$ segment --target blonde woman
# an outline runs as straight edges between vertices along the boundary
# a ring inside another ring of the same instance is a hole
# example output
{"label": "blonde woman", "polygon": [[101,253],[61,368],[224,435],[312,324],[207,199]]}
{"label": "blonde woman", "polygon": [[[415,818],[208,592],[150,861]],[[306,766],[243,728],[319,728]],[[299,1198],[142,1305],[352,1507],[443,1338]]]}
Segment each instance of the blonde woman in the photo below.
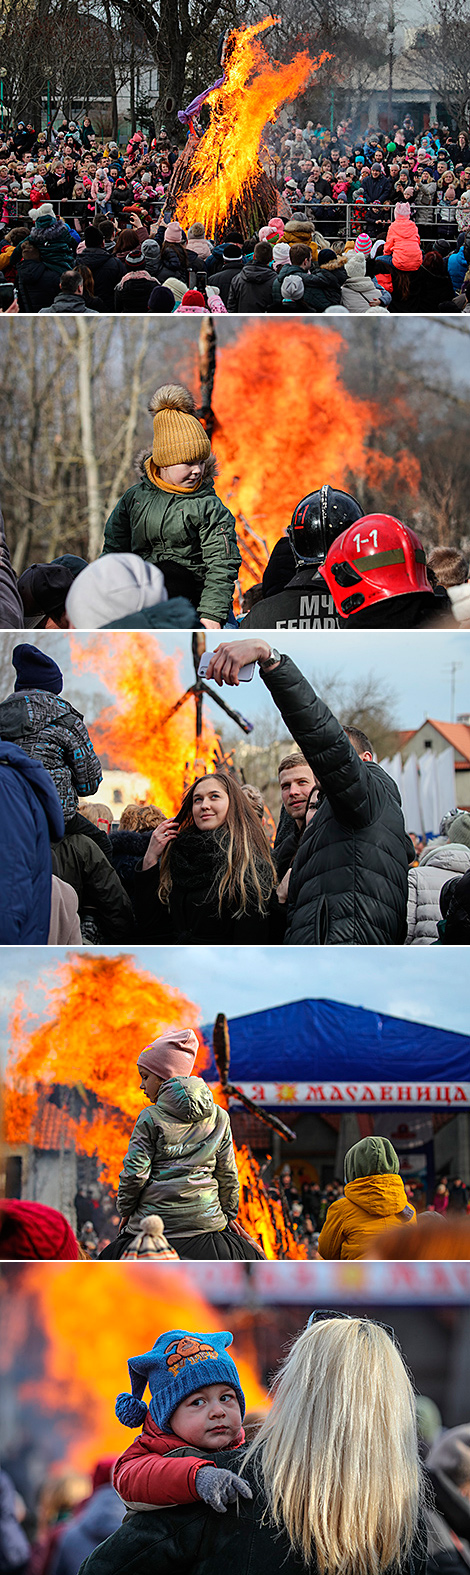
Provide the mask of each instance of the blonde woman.
{"label": "blonde woman", "polygon": [[[217,1452],[217,1466],[244,1477],[253,1494],[219,1513],[197,1502],[188,1488],[187,1504],[152,1512],[148,1501],[142,1514],[137,1511],[84,1564],[80,1575],[114,1575],[132,1568],[132,1575],[205,1575],[222,1569],[226,1575],[351,1575],[425,1575],[426,1548],[413,1390],[392,1331],[374,1321],[333,1312],[314,1313],[306,1329],[300,1334],[275,1380],[271,1410],[240,1465],[241,1450]],[[210,1464],[211,1449],[202,1458]]]}

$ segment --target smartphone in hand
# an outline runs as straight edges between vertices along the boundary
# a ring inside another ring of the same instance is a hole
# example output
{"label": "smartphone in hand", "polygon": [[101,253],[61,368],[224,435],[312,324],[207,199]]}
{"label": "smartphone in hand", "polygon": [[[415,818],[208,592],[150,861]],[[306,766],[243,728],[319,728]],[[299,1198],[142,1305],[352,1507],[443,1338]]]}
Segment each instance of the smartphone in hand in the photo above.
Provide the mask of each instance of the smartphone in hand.
{"label": "smartphone in hand", "polygon": [[[252,662],[245,665],[239,670],[238,677],[239,681],[244,682],[251,681],[253,677],[256,663]],[[198,677],[205,677],[209,663],[214,653],[205,650],[201,658],[198,669]]]}

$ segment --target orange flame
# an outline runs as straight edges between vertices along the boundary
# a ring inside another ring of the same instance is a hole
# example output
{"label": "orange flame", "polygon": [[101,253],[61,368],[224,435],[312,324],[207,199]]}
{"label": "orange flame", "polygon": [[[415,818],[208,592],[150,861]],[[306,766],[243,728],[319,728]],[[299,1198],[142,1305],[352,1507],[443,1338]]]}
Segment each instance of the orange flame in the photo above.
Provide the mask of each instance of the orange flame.
{"label": "orange flame", "polygon": [[71,640],[72,659],[76,670],[98,671],[103,680],[119,698],[114,705],[104,710],[89,732],[99,755],[104,754],[112,765],[139,772],[149,780],[151,796],[167,816],[173,815],[180,806],[184,792],[196,775],[212,770],[214,753],[217,748],[217,735],[209,722],[204,721],[202,737],[196,749],[194,700],[191,696],[174,715],[170,715],[172,708],[180,698],[184,687],[179,675],[180,656],[168,657],[155,638],[136,633],[110,634],[98,636],[85,646],[76,637]]}
{"label": "orange flame", "polygon": [[[141,1049],[170,1023],[197,1029],[200,1016],[199,1008],[184,995],[148,973],[127,956],[107,957],[82,953],[57,966],[56,983],[47,994],[48,1016],[38,1027],[19,996],[11,1021],[11,1044],[5,1083],[5,1132],[7,1143],[27,1143],[37,1107],[37,1084],[61,1083],[70,1087],[79,1084],[96,1095],[107,1112],[92,1107],[76,1126],[77,1141],[82,1152],[101,1155],[103,1176],[116,1188],[131,1128],[143,1104],[135,1062]],[[207,1066],[207,1049],[201,1041],[197,1062],[198,1074]]]}
{"label": "orange flame", "polygon": [[261,577],[268,556],[290,520],[294,507],[301,497],[328,480],[332,486],[348,489],[352,479],[363,478],[382,487],[391,482],[405,494],[417,493],[420,477],[419,461],[406,449],[389,455],[368,447],[371,433],[390,427],[390,412],[347,390],[340,371],[347,347],[341,334],[322,323],[313,330],[308,321],[280,321],[266,317],[246,324],[234,343],[225,346],[219,353],[213,403],[216,420],[214,443],[219,465],[217,490],[237,519],[237,530],[244,561],[241,578],[244,587]]}
{"label": "orange flame", "polygon": [[240,1184],[240,1201],[238,1217],[239,1222],[263,1250],[268,1259],[304,1259],[308,1256],[305,1246],[297,1240],[284,1218],[281,1203],[267,1195],[260,1176],[259,1166],[248,1147],[244,1144],[236,1153]]}
{"label": "orange flame", "polygon": [[[59,1416],[62,1440],[56,1466],[82,1469],[91,1468],[99,1456],[121,1454],[131,1441],[131,1431],[120,1424],[114,1414],[116,1395],[129,1387],[127,1363],[129,1357],[151,1348],[159,1334],[173,1327],[210,1332],[223,1328],[226,1324],[192,1284],[190,1271],[174,1265],[101,1264],[98,1270],[94,1264],[25,1266],[15,1296],[4,1279],[2,1293],[4,1319],[0,1366],[6,1373],[25,1351],[25,1367],[31,1371],[31,1354],[38,1342],[43,1369],[41,1376],[23,1384],[19,1397],[41,1410],[44,1422]],[[233,1350],[249,1409],[260,1407],[266,1398],[253,1365]],[[64,1463],[64,1435],[71,1434]],[[89,1332],[93,1330],[91,1361]]]}
{"label": "orange flame", "polygon": [[178,216],[185,229],[196,220],[204,222],[207,232],[213,234],[217,225],[223,226],[232,205],[242,197],[255,196],[256,183],[262,171],[259,159],[260,140],[266,123],[274,119],[279,105],[286,100],[293,99],[305,88],[310,77],[329,56],[325,54],[313,61],[305,51],[298,53],[290,64],[282,64],[269,58],[259,36],[279,20],[270,16],[252,26],[231,33],[225,68],[226,77],[221,89],[210,95],[211,118],[209,127],[195,147],[191,168],[195,184],[189,192],[181,194],[177,210]]}
{"label": "orange flame", "polygon": [[[11,1041],[5,1083],[5,1135],[7,1143],[16,1145],[33,1141],[41,1091],[55,1083],[80,1089],[85,1107],[79,1119],[65,1112],[68,1142],[74,1142],[78,1152],[99,1158],[102,1179],[116,1190],[133,1123],[144,1103],[135,1062],[141,1049],[170,1023],[198,1028],[199,1008],[176,989],[150,975],[128,956],[107,957],[81,953],[58,965],[55,985],[47,993],[48,1016],[39,1026],[20,996],[15,1004],[11,1025]],[[270,1258],[305,1256],[283,1219],[281,1205],[266,1195],[258,1164],[247,1147],[235,1151],[240,1178],[240,1222]],[[209,1060],[209,1050],[200,1037],[195,1071],[202,1076]],[[96,1096],[100,1104],[85,1103],[90,1092]]]}

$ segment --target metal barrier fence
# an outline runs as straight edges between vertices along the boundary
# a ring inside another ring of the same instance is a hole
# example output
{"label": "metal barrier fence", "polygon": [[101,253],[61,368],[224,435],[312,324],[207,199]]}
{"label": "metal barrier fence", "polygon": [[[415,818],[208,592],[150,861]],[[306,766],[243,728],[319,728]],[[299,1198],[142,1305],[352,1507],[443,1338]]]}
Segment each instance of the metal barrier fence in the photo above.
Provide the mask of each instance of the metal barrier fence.
{"label": "metal barrier fence", "polygon": [[[306,217],[313,220],[321,235],[335,247],[354,238],[360,231],[365,231],[375,239],[384,238],[389,224],[393,217],[393,205],[361,205],[359,216],[355,202],[330,208],[317,204],[296,205],[292,216]],[[416,204],[411,206],[411,216],[417,224],[421,238],[430,242],[434,239],[455,239],[460,233],[456,219],[449,221],[443,218],[437,207],[423,209]],[[55,213],[66,220],[77,219],[81,228],[84,221],[90,223],[93,219],[86,199],[52,201],[46,196],[45,201],[51,202]],[[31,206],[29,198],[15,198],[9,205],[10,211],[9,224],[29,216]],[[161,218],[159,212],[151,222],[155,222]],[[103,214],[98,207],[94,212]]]}

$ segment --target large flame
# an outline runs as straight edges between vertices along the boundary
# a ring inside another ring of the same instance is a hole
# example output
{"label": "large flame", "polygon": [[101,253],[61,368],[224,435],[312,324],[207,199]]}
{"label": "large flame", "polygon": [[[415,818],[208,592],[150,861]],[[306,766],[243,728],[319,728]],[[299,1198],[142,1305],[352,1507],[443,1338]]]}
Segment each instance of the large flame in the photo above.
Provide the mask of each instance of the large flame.
{"label": "large flame", "polygon": [[[327,481],[333,486],[346,489],[361,479],[385,489],[389,481],[407,499],[419,490],[420,462],[406,449],[399,449],[392,455],[381,452],[380,433],[390,427],[390,412],[349,391],[344,385],[341,364],[348,350],[343,337],[325,323],[313,327],[308,320],[281,321],[266,317],[246,323],[236,341],[219,350],[213,402],[216,419],[214,445],[219,465],[217,490],[235,516],[244,565],[240,576],[244,587],[261,577],[268,556],[289,523],[294,508],[300,498]],[[375,446],[369,447],[372,432]]]}
{"label": "large flame", "polygon": [[[37,1412],[41,1430],[56,1422],[57,1467],[90,1468],[99,1456],[122,1453],[131,1441],[132,1432],[118,1422],[114,1410],[116,1394],[129,1388],[127,1359],[151,1348],[159,1334],[173,1328],[212,1332],[225,1327],[225,1321],[203,1298],[182,1266],[114,1263],[80,1265],[27,1265],[10,1294],[6,1276],[1,1287],[3,1332],[0,1366],[5,1373],[14,1367],[34,1375],[20,1387],[20,1399],[27,1403],[27,1419]],[[234,1348],[233,1352],[249,1410],[263,1405],[266,1397],[253,1366]],[[93,1330],[92,1347],[88,1333]]]}
{"label": "large flame", "polygon": [[[46,1018],[38,1025],[20,994],[12,1014],[10,1047],[5,1083],[5,1138],[10,1145],[29,1144],[34,1134],[41,1092],[54,1084],[77,1088],[83,1093],[83,1110],[79,1118],[66,1113],[67,1131],[79,1153],[98,1157],[101,1179],[116,1191],[132,1125],[145,1103],[135,1062],[141,1049],[170,1023],[198,1028],[200,1009],[180,992],[142,969],[132,958],[124,955],[110,957],[81,953],[58,965],[53,987],[46,987]],[[240,1179],[239,1221],[270,1259],[306,1256],[284,1220],[280,1203],[269,1198],[261,1181],[260,1166],[245,1146],[235,1151]],[[195,1072],[201,1076],[208,1064],[209,1051],[200,1036]],[[98,1105],[86,1099],[90,1092],[97,1097]]]}
{"label": "large flame", "polygon": [[179,676],[179,657],[169,658],[156,639],[135,632],[131,635],[115,633],[96,637],[85,646],[74,636],[71,640],[71,654],[75,669],[97,672],[117,697],[112,707],[104,710],[90,731],[97,752],[105,755],[111,765],[141,773],[149,781],[151,797],[168,817],[179,809],[184,793],[196,775],[212,770],[217,746],[217,735],[209,722],[204,721],[202,737],[196,745],[195,722],[195,700],[191,697],[171,716],[172,709],[183,693],[183,684]]}
{"label": "large flame", "polygon": [[[92,1107],[76,1126],[77,1143],[82,1152],[100,1155],[103,1177],[116,1187],[132,1124],[145,1102],[140,1091],[136,1063],[138,1052],[170,1023],[197,1029],[200,1013],[198,1007],[182,994],[137,965],[128,956],[106,957],[83,952],[58,965],[53,986],[46,989],[46,1019],[38,1025],[20,996],[15,1004],[11,1025],[11,1040],[5,1085],[5,1129],[8,1143],[28,1142],[37,1106],[39,1084],[81,1085],[96,1095],[106,1112]],[[207,1063],[207,1049],[202,1043],[196,1065],[198,1074]]]}
{"label": "large flame", "polygon": [[210,235],[223,226],[232,208],[243,197],[245,201],[255,194],[256,183],[262,173],[259,157],[260,144],[263,128],[274,118],[280,103],[294,98],[305,88],[310,77],[328,56],[324,55],[314,62],[305,51],[299,52],[289,64],[282,64],[269,58],[259,36],[278,20],[270,16],[245,29],[236,30],[230,34],[225,71],[225,80],[221,88],[210,95],[211,120],[208,128],[195,148],[191,166],[194,183],[190,191],[181,194],[178,202],[177,215],[185,229],[195,221],[202,221]]}

